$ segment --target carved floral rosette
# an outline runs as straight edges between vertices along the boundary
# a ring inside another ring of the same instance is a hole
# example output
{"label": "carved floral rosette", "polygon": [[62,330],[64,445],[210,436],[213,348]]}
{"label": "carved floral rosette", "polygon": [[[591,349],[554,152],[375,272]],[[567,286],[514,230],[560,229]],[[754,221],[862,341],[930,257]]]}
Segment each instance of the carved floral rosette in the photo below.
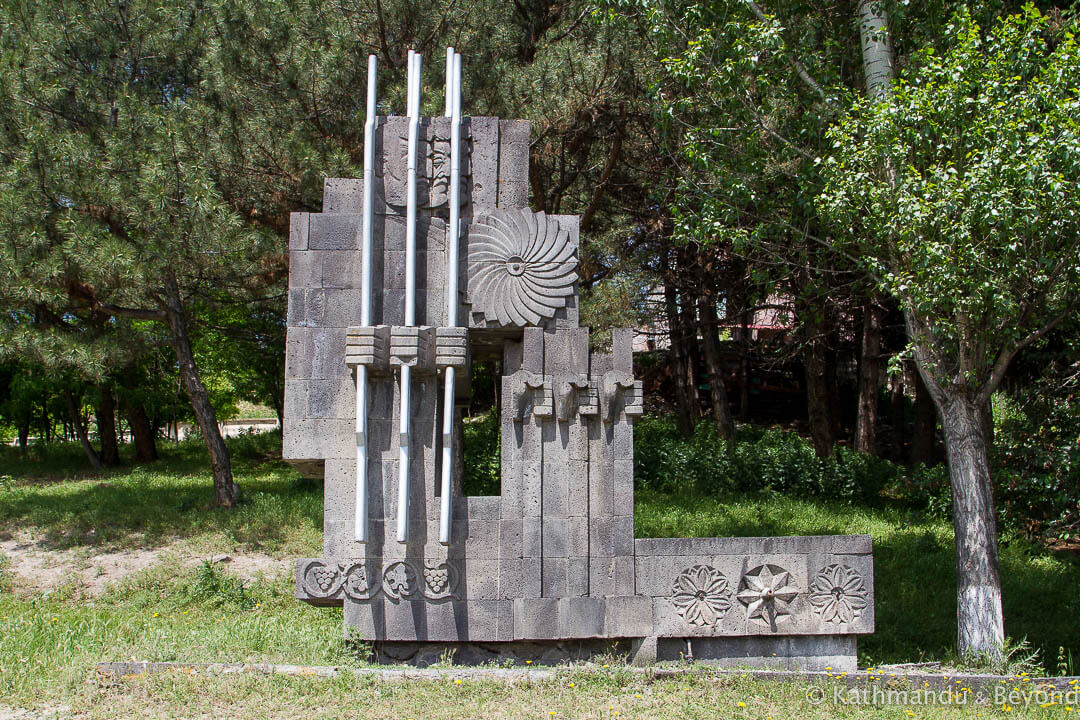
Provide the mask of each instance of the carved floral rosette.
{"label": "carved floral rosette", "polygon": [[322,600],[346,598],[356,601],[368,601],[381,593],[392,601],[411,600],[417,599],[436,600],[454,599],[458,597],[459,571],[453,564],[445,561],[423,560],[400,560],[387,563],[380,576],[365,560],[349,560],[336,563],[329,563],[317,559],[308,561],[301,574],[302,590],[312,598]]}
{"label": "carved floral rosette", "polygon": [[868,595],[862,577],[853,569],[847,565],[836,563],[824,567],[811,581],[809,589],[809,602],[824,622],[836,624],[852,623],[868,605]]}
{"label": "carved floral rosette", "polygon": [[535,326],[555,315],[575,292],[577,257],[577,247],[569,232],[561,227],[558,220],[542,212],[534,213],[527,209],[504,209],[476,218],[470,226],[468,244],[468,294],[473,313],[482,315],[485,321],[496,326]]}
{"label": "carved floral rosette", "polygon": [[671,601],[677,611],[690,625],[699,626],[716,625],[726,614],[731,606],[731,594],[727,578],[718,569],[705,565],[698,565],[685,569],[673,582]]}

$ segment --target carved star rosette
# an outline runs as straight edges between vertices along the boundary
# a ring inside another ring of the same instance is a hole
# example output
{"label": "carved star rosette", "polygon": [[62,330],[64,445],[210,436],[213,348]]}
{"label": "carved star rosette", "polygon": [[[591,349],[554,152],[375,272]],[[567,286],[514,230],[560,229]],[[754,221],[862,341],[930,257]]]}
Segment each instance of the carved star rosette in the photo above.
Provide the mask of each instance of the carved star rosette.
{"label": "carved star rosette", "polygon": [[839,624],[852,622],[860,616],[861,611],[867,607],[868,595],[862,578],[855,570],[843,564],[832,564],[822,569],[811,582],[809,589],[809,602],[824,622]]}
{"label": "carved star rosette", "polygon": [[797,596],[799,591],[792,583],[790,572],[776,565],[766,564],[756,567],[744,574],[736,597],[745,606],[748,620],[759,620],[767,624],[770,628],[775,629],[778,621],[785,619],[790,615],[789,606]]}
{"label": "carved star rosette", "polygon": [[685,569],[673,582],[671,601],[677,611],[689,625],[702,627],[716,625],[731,608],[731,594],[726,577],[718,569],[705,565],[699,565]]}
{"label": "carved star rosette", "polygon": [[468,254],[468,293],[473,312],[482,314],[485,321],[500,326],[534,326],[554,316],[574,293],[576,278],[576,246],[568,231],[561,227],[557,219],[525,209],[504,209],[475,219],[469,229]]}

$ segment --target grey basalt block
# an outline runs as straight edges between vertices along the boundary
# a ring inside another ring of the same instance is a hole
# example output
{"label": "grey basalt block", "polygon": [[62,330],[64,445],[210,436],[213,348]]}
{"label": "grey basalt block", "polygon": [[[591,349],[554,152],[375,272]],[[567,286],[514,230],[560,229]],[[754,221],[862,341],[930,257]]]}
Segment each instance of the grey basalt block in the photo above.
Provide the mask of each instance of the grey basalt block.
{"label": "grey basalt block", "polygon": [[656,660],[663,661],[686,660],[688,655],[695,661],[718,667],[744,667],[749,666],[791,670],[839,673],[843,672],[854,673],[857,668],[856,637],[849,635],[830,636],[801,636],[710,638],[696,638],[688,643],[683,639],[659,639],[656,648]]}
{"label": "grey basalt block", "polygon": [[324,179],[323,200],[323,213],[363,213],[363,179],[333,178],[328,177]]}
{"label": "grey basalt block", "polygon": [[309,213],[294,212],[290,214],[290,236],[289,247],[290,251],[303,251],[308,249],[309,225]]}
{"label": "grey basalt block", "polygon": [[355,213],[322,213],[309,215],[308,248],[312,250],[360,250],[360,233],[362,216]]}

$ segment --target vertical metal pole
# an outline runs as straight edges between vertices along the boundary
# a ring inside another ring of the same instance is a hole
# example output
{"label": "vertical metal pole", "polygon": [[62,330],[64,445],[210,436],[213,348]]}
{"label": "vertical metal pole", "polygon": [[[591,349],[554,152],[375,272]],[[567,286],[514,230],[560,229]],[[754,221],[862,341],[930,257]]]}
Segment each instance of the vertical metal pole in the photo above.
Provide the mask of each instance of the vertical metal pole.
{"label": "vertical metal pole", "polygon": [[453,47],[447,47],[446,54],[445,83],[445,116],[449,117],[452,116],[453,102],[453,65],[455,53]]}
{"label": "vertical metal pole", "polygon": [[[373,228],[374,208],[374,130],[376,114],[376,93],[377,59],[375,55],[369,55],[368,62],[367,95],[367,111],[364,134],[364,185],[363,206],[361,326],[371,326]],[[356,390],[356,482],[354,528],[354,539],[359,542],[366,542],[368,538],[368,517],[367,448],[366,444],[367,422],[367,365],[357,365]]]}
{"label": "vertical metal pole", "polygon": [[[460,203],[460,160],[461,82],[461,55],[455,53],[453,59],[453,76],[451,120],[449,198],[449,232],[447,254],[447,326],[457,326],[459,271]],[[446,367],[443,410],[440,521],[440,543],[449,544],[451,539],[452,507],[451,499],[455,405],[455,367]]]}
{"label": "vertical metal pole", "polygon": [[[410,80],[409,85],[410,103],[408,148],[406,252],[405,285],[405,326],[415,326],[416,245],[417,167],[418,130],[420,106],[420,92],[421,56],[410,50],[409,57]],[[411,378],[411,367],[404,364],[401,368],[399,427],[399,475],[397,525],[397,541],[403,543],[408,542],[410,448]]]}

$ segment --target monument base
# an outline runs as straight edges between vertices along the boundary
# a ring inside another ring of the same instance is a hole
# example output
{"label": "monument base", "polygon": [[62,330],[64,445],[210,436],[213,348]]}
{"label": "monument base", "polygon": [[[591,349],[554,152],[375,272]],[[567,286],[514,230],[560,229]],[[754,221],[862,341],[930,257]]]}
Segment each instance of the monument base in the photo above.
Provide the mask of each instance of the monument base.
{"label": "monument base", "polygon": [[391,664],[407,663],[421,668],[438,664],[471,665],[549,665],[588,660],[620,663],[626,660],[637,666],[651,665],[656,662],[691,662],[726,668],[741,667],[782,670],[842,672],[854,673],[857,668],[857,635],[835,635],[831,636],[709,637],[679,638],[593,639],[565,641],[499,642],[451,642],[447,643],[380,641],[371,643],[373,659],[377,662]]}

